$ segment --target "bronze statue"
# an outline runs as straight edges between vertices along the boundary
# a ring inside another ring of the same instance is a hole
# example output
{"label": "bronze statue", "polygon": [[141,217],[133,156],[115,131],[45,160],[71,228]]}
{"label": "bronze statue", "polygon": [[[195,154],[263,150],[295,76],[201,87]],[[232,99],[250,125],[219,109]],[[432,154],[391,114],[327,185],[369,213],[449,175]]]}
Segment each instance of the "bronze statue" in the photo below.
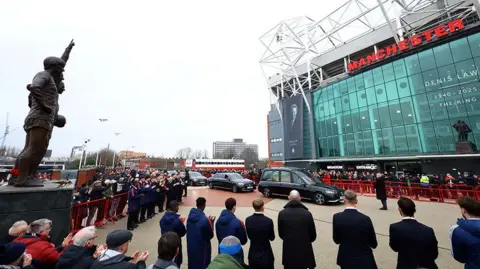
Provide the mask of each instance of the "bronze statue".
{"label": "bronze statue", "polygon": [[28,103],[30,111],[25,120],[24,125],[24,129],[26,132],[26,140],[24,148],[17,157],[14,170],[19,173],[9,178],[9,185],[13,185],[16,187],[36,187],[43,186],[42,182],[36,179],[35,175],[38,167],[47,151],[54,126],[61,128],[65,126],[66,120],[64,116],[58,114],[59,108],[58,101],[59,95],[65,91],[63,72],[70,53],[75,44],[72,40],[66,49],[61,58],[55,57],[47,57],[44,61],[44,71],[37,73],[33,79],[32,83],[27,85],[27,90],[31,91],[28,97]]}
{"label": "bronze statue", "polygon": [[462,120],[458,120],[452,127],[457,131],[458,135],[458,142],[467,142],[468,140],[468,133],[470,133],[472,131],[470,127],[463,121]]}

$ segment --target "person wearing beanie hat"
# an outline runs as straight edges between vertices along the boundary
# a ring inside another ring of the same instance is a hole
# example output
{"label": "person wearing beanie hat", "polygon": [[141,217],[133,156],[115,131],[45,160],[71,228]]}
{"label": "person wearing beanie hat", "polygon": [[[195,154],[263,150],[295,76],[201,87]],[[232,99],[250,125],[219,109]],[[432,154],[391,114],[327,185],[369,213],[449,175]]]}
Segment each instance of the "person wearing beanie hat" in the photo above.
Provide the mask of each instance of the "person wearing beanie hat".
{"label": "person wearing beanie hat", "polygon": [[242,252],[242,246],[240,241],[237,237],[233,236],[227,236],[220,242],[219,248],[220,254],[215,257],[211,262],[207,268],[210,269],[221,269],[225,268],[234,269],[242,269],[249,267],[243,263],[243,259],[241,254]]}
{"label": "person wearing beanie hat", "polygon": [[33,269],[33,266],[31,265],[32,259],[31,255],[25,253],[26,247],[24,243],[17,242],[13,242],[5,245],[0,246],[0,269],[21,269],[19,268],[27,269]]}

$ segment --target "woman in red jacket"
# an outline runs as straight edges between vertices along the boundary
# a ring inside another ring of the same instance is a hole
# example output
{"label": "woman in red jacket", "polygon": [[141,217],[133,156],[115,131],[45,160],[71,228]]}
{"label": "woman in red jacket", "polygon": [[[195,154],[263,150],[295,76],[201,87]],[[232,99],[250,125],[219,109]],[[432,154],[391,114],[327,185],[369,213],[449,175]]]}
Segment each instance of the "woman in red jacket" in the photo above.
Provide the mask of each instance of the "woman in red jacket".
{"label": "woman in red jacket", "polygon": [[45,264],[56,264],[58,257],[62,254],[63,248],[68,245],[72,238],[72,234],[70,234],[65,238],[60,247],[56,248],[55,245],[49,242],[49,234],[51,230],[52,226],[52,221],[47,219],[40,219],[33,222],[29,225],[28,233],[22,236],[15,239],[14,242],[21,242],[25,244],[27,249],[26,252],[30,254],[32,258],[40,263]]}

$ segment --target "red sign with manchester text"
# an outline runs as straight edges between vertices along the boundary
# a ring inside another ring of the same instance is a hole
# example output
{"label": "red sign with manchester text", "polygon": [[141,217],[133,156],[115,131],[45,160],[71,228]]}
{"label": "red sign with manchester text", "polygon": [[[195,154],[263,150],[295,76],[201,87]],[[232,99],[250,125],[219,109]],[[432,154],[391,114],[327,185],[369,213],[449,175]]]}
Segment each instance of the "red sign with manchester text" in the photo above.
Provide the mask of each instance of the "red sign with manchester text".
{"label": "red sign with manchester text", "polygon": [[355,61],[348,63],[348,68],[349,72],[355,71],[363,67],[378,61],[415,47],[416,47],[424,43],[432,41],[435,36],[438,39],[442,38],[457,31],[466,28],[462,20],[463,19],[457,19],[444,24],[436,27],[436,28],[427,30],[419,34],[414,35],[408,39],[404,39],[397,44],[393,44],[387,47],[380,49],[365,57]]}

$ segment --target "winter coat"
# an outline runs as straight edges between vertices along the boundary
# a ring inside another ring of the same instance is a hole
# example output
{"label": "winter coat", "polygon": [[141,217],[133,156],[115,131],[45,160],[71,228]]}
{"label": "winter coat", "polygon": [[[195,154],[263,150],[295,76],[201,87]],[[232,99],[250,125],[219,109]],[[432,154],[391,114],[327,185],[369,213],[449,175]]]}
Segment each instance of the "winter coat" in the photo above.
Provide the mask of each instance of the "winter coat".
{"label": "winter coat", "polygon": [[303,269],[316,267],[315,257],[312,244],[316,239],[316,229],[312,214],[308,210],[300,201],[292,200],[285,205],[283,210],[281,210],[278,216],[278,229],[279,237],[283,240],[282,263],[285,267]]}
{"label": "winter coat", "polygon": [[172,261],[166,261],[161,259],[157,259],[157,261],[153,264],[147,267],[147,269],[179,269],[179,267]]}
{"label": "winter coat", "polygon": [[375,184],[374,182],[374,187],[376,191],[376,198],[379,200],[386,200],[387,198],[385,183],[385,179],[382,175],[382,177],[376,179]]}
{"label": "winter coat", "polygon": [[86,263],[84,267],[78,267],[81,268],[89,268],[94,261],[93,256],[96,248],[92,247],[92,248],[81,247],[74,245],[70,245],[65,248],[62,254],[58,258],[58,260],[55,269],[70,269],[74,268],[76,264],[82,263],[82,264]]}
{"label": "winter coat", "polygon": [[[167,232],[175,232],[180,238],[184,236],[185,236],[186,232],[185,226],[179,218],[179,216],[176,212],[168,211],[167,211],[161,219],[160,222],[161,234],[163,234]],[[178,254],[175,258],[175,262],[180,268],[180,266],[182,262],[182,246],[180,245]]]}
{"label": "winter coat", "polygon": [[465,263],[465,269],[473,269],[480,268],[480,219],[460,219],[457,221],[457,225],[453,226],[450,231],[450,235],[452,244],[452,254],[455,260],[461,263]]}
{"label": "winter coat", "polygon": [[229,236],[233,236],[237,237],[240,241],[242,245],[246,244],[248,239],[247,238],[245,227],[242,221],[236,218],[236,216],[230,211],[224,209],[221,213],[216,223],[215,228],[219,244],[225,237]]}
{"label": "winter coat", "polygon": [[145,262],[141,261],[136,263],[136,264],[128,262],[133,258],[126,256],[122,254],[105,259],[100,258],[95,261],[90,268],[91,269],[145,269],[146,267]]}
{"label": "winter coat", "polygon": [[188,266],[189,269],[206,269],[211,261],[211,240],[214,236],[213,229],[213,225],[205,214],[205,213],[200,210],[196,208],[192,208],[188,216],[186,228],[187,228],[187,242]]}
{"label": "winter coat", "polygon": [[42,264],[55,264],[61,254],[61,249],[58,249],[54,246],[44,237],[40,237],[29,234],[17,238],[12,242],[21,242],[25,244],[27,253],[31,254],[32,258]]}
{"label": "winter coat", "polygon": [[231,256],[227,254],[218,254],[212,261],[208,267],[208,269],[226,269],[224,268],[233,269],[242,269],[244,268],[236,259]]}
{"label": "winter coat", "polygon": [[138,189],[133,185],[131,185],[128,194],[128,212],[131,213],[132,213],[139,210],[140,208],[140,193]]}

